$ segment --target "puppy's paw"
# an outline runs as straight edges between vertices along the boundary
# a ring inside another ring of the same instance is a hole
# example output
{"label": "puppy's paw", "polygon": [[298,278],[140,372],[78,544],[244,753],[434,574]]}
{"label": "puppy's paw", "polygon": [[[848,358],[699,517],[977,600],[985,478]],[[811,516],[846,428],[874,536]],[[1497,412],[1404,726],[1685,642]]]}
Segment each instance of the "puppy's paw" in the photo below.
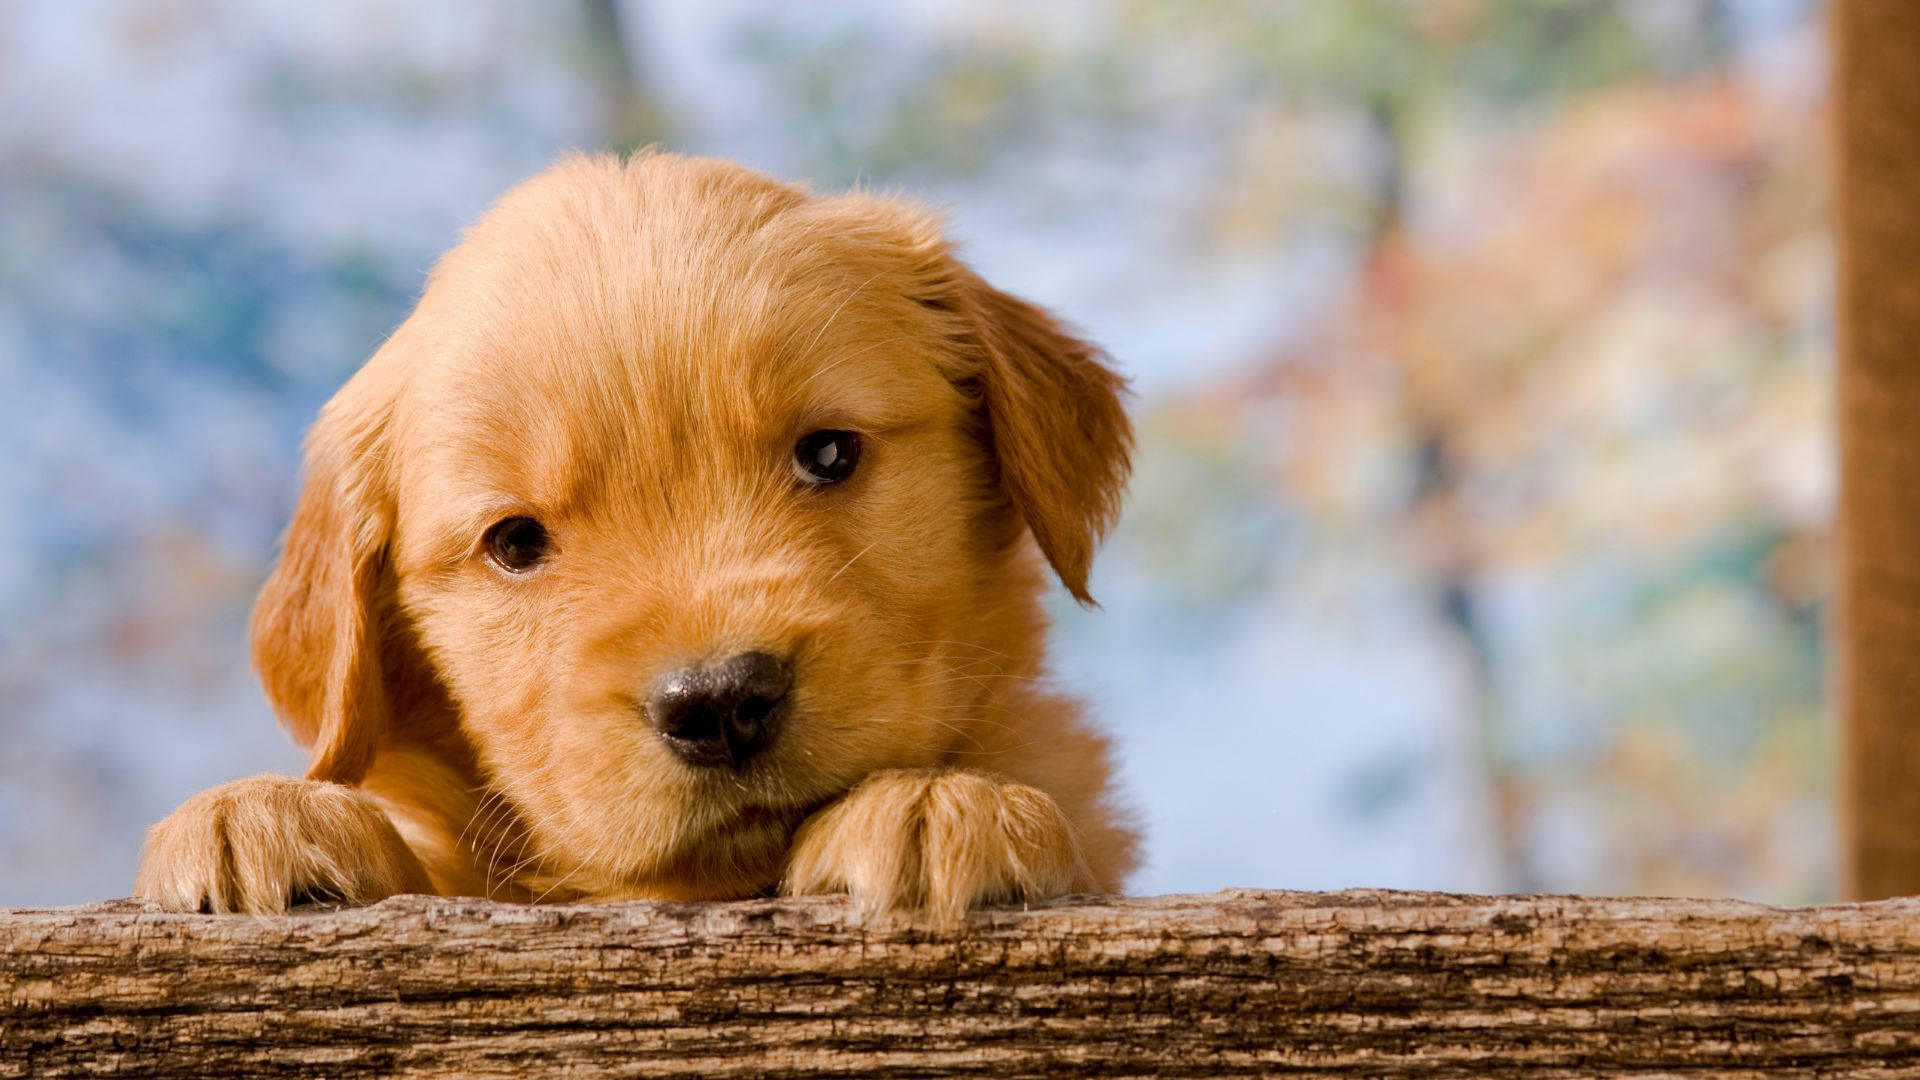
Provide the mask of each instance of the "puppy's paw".
{"label": "puppy's paw", "polygon": [[831,892],[850,892],[868,911],[895,908],[920,910],[940,926],[957,925],[970,907],[986,903],[1050,898],[1084,886],[1086,877],[1073,829],[1054,799],[1037,789],[981,773],[957,770],[893,770],[873,774],[837,802],[809,818],[796,834],[781,891],[791,895]]}
{"label": "puppy's paw", "polygon": [[195,795],[148,832],[134,894],[174,911],[257,914],[283,912],[296,903],[322,899],[363,905],[399,893],[432,891],[424,869],[385,814],[365,795],[338,784],[262,775],[221,785]]}

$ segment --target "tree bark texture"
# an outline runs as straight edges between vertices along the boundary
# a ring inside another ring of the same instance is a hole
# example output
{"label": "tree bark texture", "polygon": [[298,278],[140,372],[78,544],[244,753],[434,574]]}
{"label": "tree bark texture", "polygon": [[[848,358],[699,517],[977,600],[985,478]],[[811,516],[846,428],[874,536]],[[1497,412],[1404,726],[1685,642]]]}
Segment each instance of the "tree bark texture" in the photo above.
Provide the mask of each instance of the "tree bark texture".
{"label": "tree bark texture", "polygon": [[405,896],[368,907],[258,918],[161,914],[134,903],[0,913],[0,1076],[456,1076],[639,1075],[742,1076],[1319,1075],[1323,1076],[1920,1076],[1920,899],[1787,910],[1736,902],[1550,897],[1485,898],[1369,891],[1322,894],[1241,891],[1135,900],[1080,898],[1030,909],[977,912],[963,930],[939,934],[897,916],[862,919],[842,900],[812,899],[713,904],[630,903],[536,907]]}
{"label": "tree bark texture", "polygon": [[1848,824],[1848,889],[1863,899],[1920,893],[1920,4],[1909,0],[1842,0],[1834,10],[1832,24],[1837,52],[1839,185],[1840,490],[1837,670],[1843,726],[1844,817]]}

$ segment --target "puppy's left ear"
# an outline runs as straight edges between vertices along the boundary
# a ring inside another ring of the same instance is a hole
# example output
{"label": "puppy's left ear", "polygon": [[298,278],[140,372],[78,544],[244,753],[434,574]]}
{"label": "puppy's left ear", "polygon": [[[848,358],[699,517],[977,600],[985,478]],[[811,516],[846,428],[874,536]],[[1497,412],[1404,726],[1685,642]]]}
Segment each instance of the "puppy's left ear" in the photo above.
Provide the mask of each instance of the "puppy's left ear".
{"label": "puppy's left ear", "polygon": [[844,253],[862,271],[886,277],[937,321],[938,332],[954,344],[956,356],[947,377],[976,396],[982,433],[997,468],[1001,494],[1020,517],[1066,588],[1083,604],[1093,604],[1086,585],[1094,551],[1117,516],[1130,465],[1133,432],[1123,405],[1126,381],[1108,367],[1103,351],[1071,333],[1043,309],[991,286],[953,255],[936,215],[907,201],[855,193],[814,200],[802,213],[820,216],[824,233],[845,244]]}
{"label": "puppy's left ear", "polygon": [[1117,517],[1130,466],[1133,437],[1122,399],[1127,382],[1107,366],[1107,356],[1097,347],[1064,330],[1058,321],[1040,307],[996,289],[955,261],[955,288],[946,301],[971,324],[981,363],[977,376],[989,439],[1007,496],[1066,588],[1082,605],[1093,605],[1086,583],[1095,549]]}

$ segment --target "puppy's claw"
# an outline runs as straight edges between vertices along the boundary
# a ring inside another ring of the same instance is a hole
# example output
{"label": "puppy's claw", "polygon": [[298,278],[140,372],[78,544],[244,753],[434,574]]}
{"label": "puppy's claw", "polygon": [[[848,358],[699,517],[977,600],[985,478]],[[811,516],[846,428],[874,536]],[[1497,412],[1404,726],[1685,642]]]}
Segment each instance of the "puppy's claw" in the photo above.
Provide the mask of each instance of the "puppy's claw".
{"label": "puppy's claw", "polygon": [[133,894],[173,911],[260,914],[283,912],[296,903],[320,898],[361,905],[404,892],[432,892],[425,870],[384,813],[364,795],[337,784],[263,775],[226,784],[197,794],[149,831]]}
{"label": "puppy's claw", "polygon": [[916,910],[942,928],[958,925],[971,907],[990,903],[1046,899],[1087,886],[1087,876],[1071,826],[1053,799],[1035,788],[975,772],[956,770],[893,770],[875,774],[802,825],[792,847],[781,891],[789,895],[847,892],[869,913],[892,909]]}

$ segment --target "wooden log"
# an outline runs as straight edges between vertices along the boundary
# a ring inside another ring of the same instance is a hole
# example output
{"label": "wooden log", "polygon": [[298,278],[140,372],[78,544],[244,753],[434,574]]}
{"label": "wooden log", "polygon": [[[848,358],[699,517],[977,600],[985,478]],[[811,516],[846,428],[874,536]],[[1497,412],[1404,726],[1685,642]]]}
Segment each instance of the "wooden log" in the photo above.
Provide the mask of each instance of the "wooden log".
{"label": "wooden log", "polygon": [[1740,902],[1552,897],[1486,898],[1370,891],[1323,894],[1238,891],[1205,896],[1072,900],[1031,909],[978,912],[963,930],[942,934],[897,917],[861,921],[842,900],[815,899],[713,904],[630,903],[536,907],[404,896],[369,907],[261,918],[162,914],[131,902],[0,913],[0,1077],[106,1075],[166,1077],[443,1075],[944,1076],[1354,1075],[1487,1077],[1920,1075],[1920,899],[1784,910]]}
{"label": "wooden log", "polygon": [[1834,10],[1837,85],[1839,297],[1840,565],[1836,593],[1839,702],[1843,723],[1843,817],[1847,824],[1847,889],[1860,899],[1920,893],[1920,4],[1909,0],[1842,0]]}

